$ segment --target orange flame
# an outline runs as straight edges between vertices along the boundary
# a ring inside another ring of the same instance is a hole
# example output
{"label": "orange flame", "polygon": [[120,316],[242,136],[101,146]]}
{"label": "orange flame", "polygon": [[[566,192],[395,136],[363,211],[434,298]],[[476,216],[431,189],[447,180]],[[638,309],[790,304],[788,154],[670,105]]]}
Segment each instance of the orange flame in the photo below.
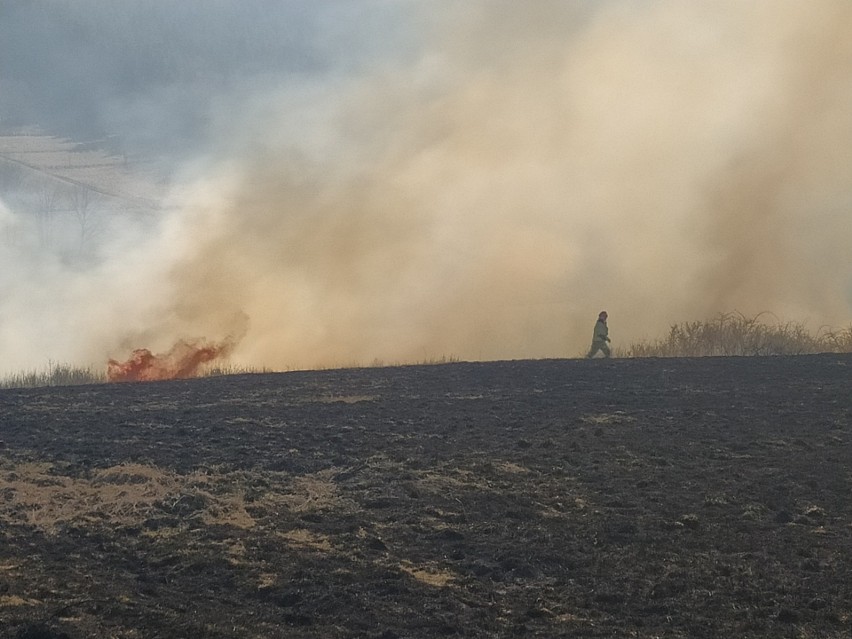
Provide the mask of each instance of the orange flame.
{"label": "orange flame", "polygon": [[129,381],[153,381],[197,377],[202,365],[217,359],[226,357],[234,346],[233,342],[227,341],[217,344],[199,340],[190,341],[180,340],[166,353],[156,355],[144,348],[134,350],[130,358],[124,362],[108,359],[107,377],[110,382]]}

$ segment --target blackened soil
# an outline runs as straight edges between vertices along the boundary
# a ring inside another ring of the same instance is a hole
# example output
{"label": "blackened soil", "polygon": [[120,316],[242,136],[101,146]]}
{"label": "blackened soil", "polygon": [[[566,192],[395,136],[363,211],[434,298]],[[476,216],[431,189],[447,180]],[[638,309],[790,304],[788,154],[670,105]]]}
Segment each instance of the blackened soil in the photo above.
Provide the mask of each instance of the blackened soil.
{"label": "blackened soil", "polygon": [[0,391],[0,637],[37,639],[170,638],[680,637],[850,637],[852,629],[852,357],[823,357],[518,361],[238,376],[174,382]]}

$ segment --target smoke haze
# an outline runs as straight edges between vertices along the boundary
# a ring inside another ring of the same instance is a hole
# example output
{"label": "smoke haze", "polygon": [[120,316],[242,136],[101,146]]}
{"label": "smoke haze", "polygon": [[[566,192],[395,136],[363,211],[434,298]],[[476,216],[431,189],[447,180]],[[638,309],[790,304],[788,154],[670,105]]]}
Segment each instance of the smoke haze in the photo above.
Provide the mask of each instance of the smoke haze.
{"label": "smoke haze", "polygon": [[[448,2],[372,2],[369,33],[378,33],[390,13],[398,38],[384,49],[347,42],[358,61],[345,65],[317,43],[341,3],[323,3],[325,22],[302,16],[316,40],[294,42],[292,50],[314,52],[298,74],[255,74],[240,95],[204,100],[204,134],[190,163],[182,156],[160,224],[142,237],[135,228],[111,239],[93,266],[70,273],[59,264],[4,250],[2,285],[0,343],[6,366],[37,366],[48,358],[102,362],[141,347],[164,351],[180,338],[240,339],[232,358],[241,365],[287,368],[412,361],[449,356],[470,359],[577,356],[587,348],[596,314],[606,307],[614,344],[661,336],[671,324],[734,310],[806,322],[812,328],[850,323],[852,272],[846,254],[852,238],[852,5],[847,0],[720,2]],[[0,227],[14,226],[14,214],[0,209]]]}

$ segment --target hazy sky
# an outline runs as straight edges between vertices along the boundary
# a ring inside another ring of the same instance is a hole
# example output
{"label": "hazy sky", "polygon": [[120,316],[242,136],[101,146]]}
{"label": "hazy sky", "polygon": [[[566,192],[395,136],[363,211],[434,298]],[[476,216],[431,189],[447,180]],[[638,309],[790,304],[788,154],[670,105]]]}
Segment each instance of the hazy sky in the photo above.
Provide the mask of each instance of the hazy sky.
{"label": "hazy sky", "polygon": [[39,124],[48,129],[84,139],[116,134],[130,151],[182,154],[187,145],[193,150],[219,133],[208,128],[211,109],[217,109],[239,118],[241,102],[272,85],[292,87],[302,83],[328,82],[334,77],[351,74],[385,57],[400,58],[418,36],[417,27],[404,20],[406,3],[383,0],[249,0],[179,0],[4,0],[0,7],[0,113],[7,124]]}
{"label": "hazy sky", "polygon": [[674,1],[345,0],[320,2],[4,1],[0,6],[0,118],[21,124],[29,115],[58,133],[83,136],[115,134],[135,152],[164,156],[174,165],[174,185],[159,230],[143,237],[128,231],[105,245],[99,262],[80,272],[6,249],[0,283],[0,351],[9,367],[59,360],[102,362],[137,347],[167,350],[179,337],[240,338],[234,357],[238,363],[278,368],[409,361],[448,356],[470,359],[577,356],[587,348],[596,314],[606,307],[615,344],[663,335],[671,324],[727,312],[772,312],[783,321],[849,326],[852,303],[852,83],[852,3],[845,0]]}

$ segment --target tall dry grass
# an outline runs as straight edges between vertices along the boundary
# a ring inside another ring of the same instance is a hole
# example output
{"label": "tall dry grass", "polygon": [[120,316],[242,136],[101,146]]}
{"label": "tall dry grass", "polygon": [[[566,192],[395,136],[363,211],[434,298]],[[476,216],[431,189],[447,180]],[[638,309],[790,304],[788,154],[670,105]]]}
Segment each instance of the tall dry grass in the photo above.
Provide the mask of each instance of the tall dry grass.
{"label": "tall dry grass", "polygon": [[[49,387],[54,386],[67,386],[106,383],[107,379],[106,369],[95,369],[91,367],[74,366],[69,364],[49,362],[46,368],[39,370],[31,370],[10,374],[0,379],[0,389]],[[218,365],[202,369],[200,376],[207,377],[255,373],[273,372],[267,368],[259,369],[228,365]]]}
{"label": "tall dry grass", "polygon": [[632,344],[626,348],[616,349],[614,355],[622,357],[682,357],[795,355],[821,353],[852,353],[852,326],[842,329],[823,327],[815,333],[809,332],[803,323],[793,322],[766,321],[772,316],[766,312],[750,318],[740,313],[724,313],[711,320],[687,322],[672,326],[667,336],[660,339]]}
{"label": "tall dry grass", "polygon": [[82,367],[61,363],[57,363],[50,361],[45,369],[38,370],[22,371],[18,373],[12,374],[0,379],[0,388],[24,388],[79,385],[101,383],[106,381],[106,370],[95,370],[90,367]]}

